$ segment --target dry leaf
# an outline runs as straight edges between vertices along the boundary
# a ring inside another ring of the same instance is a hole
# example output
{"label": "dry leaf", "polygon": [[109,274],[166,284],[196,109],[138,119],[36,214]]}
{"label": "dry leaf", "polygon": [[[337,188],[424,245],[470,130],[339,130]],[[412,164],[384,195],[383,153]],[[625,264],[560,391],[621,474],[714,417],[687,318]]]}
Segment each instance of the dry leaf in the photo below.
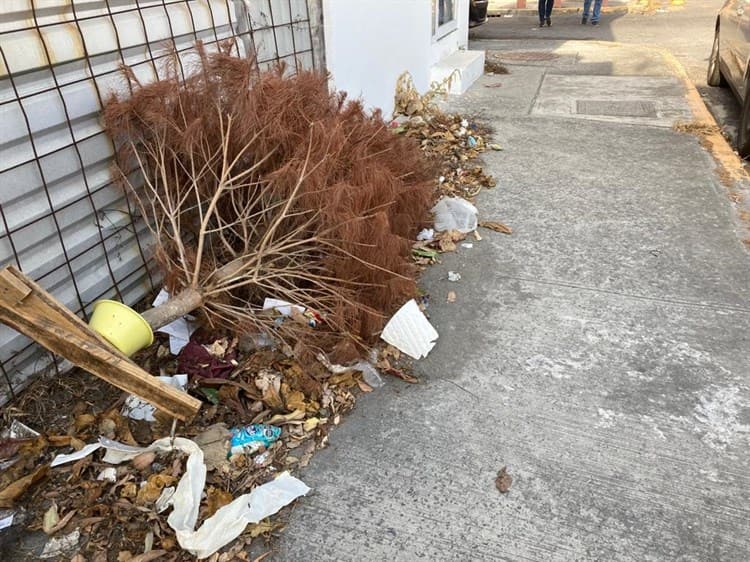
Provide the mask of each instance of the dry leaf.
{"label": "dry leaf", "polygon": [[154,503],[159,497],[165,487],[174,484],[175,478],[170,475],[160,473],[149,476],[145,484],[137,491],[136,502],[138,504],[147,504]]}
{"label": "dry leaf", "polygon": [[125,498],[131,498],[129,499],[135,498],[138,492],[138,488],[134,482],[125,483],[120,492],[120,497]]}
{"label": "dry leaf", "polygon": [[46,530],[45,532],[50,535],[53,535],[66,526],[77,512],[79,510],[72,510],[69,512],[53,526],[49,529],[48,533]]}
{"label": "dry leaf", "polygon": [[300,391],[296,390],[289,392],[286,396],[286,406],[289,411],[302,410],[306,410],[307,403],[306,405],[305,395]]}
{"label": "dry leaf", "polygon": [[449,239],[441,239],[438,244],[441,251],[444,252],[454,252],[456,249],[456,243]]}
{"label": "dry leaf", "polygon": [[151,451],[147,451],[138,455],[132,459],[131,463],[136,470],[143,471],[150,467],[154,461],[156,457],[155,453]]}
{"label": "dry leaf", "polygon": [[493,221],[481,221],[478,226],[485,228],[498,232],[506,234],[512,234],[512,229],[502,223]]}
{"label": "dry leaf", "polygon": [[13,506],[14,501],[24,494],[30,487],[44,478],[49,470],[49,465],[41,465],[34,472],[17,480],[0,491],[0,508],[9,508]]}
{"label": "dry leaf", "polygon": [[408,383],[415,384],[419,382],[417,378],[410,374],[405,372],[402,370],[390,367],[392,368],[383,371],[384,373],[389,375],[394,376]]}
{"label": "dry leaf", "polygon": [[357,379],[357,383],[360,389],[364,392],[368,393],[373,391],[373,388],[361,379]]}
{"label": "dry leaf", "polygon": [[149,562],[157,559],[165,555],[168,552],[165,550],[153,550],[131,558],[128,562]]}
{"label": "dry leaf", "polygon": [[89,414],[80,414],[82,415],[76,416],[74,424],[76,432],[80,433],[82,430],[87,428],[95,423],[96,419],[95,415]]}
{"label": "dry leaf", "polygon": [[320,422],[320,419],[316,417],[312,417],[305,420],[305,421],[303,425],[303,429],[306,433],[307,432],[311,431],[317,428]]}
{"label": "dry leaf", "polygon": [[[65,435],[55,435],[51,436],[47,436],[47,439],[51,446],[57,447],[61,447],[70,446],[71,442],[71,436]],[[0,458],[2,458],[1,454]]]}
{"label": "dry leaf", "polygon": [[513,480],[512,476],[507,472],[507,467],[503,466],[498,473],[495,482],[497,489],[502,493],[507,493],[509,490]]}
{"label": "dry leaf", "polygon": [[294,412],[284,415],[277,414],[270,419],[267,423],[271,425],[277,425],[281,423],[288,423],[288,422],[301,420],[305,418],[305,410],[295,410]]}
{"label": "dry leaf", "polygon": [[229,504],[233,499],[232,493],[213,487],[209,487],[207,493],[207,511],[206,516],[207,518],[213,515],[222,507]]}
{"label": "dry leaf", "polygon": [[457,296],[455,292],[456,291],[449,291],[447,295],[447,303],[454,303],[456,300]]}
{"label": "dry leaf", "polygon": [[261,535],[270,533],[276,529],[283,526],[283,524],[273,523],[268,520],[264,520],[256,524],[248,525],[246,531],[249,536],[253,538],[256,538]]}
{"label": "dry leaf", "polygon": [[60,519],[59,517],[58,508],[57,504],[53,502],[52,506],[45,512],[43,519],[43,523],[42,528],[45,533],[49,535],[52,534],[52,530],[58,523]]}

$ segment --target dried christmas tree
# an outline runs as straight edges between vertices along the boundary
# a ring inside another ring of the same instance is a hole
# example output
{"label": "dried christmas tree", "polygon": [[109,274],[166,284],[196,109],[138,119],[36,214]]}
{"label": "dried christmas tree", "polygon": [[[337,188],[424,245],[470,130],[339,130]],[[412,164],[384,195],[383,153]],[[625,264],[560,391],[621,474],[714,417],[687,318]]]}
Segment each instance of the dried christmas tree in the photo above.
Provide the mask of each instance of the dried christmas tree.
{"label": "dried christmas tree", "polygon": [[[173,299],[143,315],[154,328],[195,310],[209,323],[229,328],[237,332],[262,331],[303,338],[306,344],[328,346],[345,341],[370,342],[393,311],[416,292],[410,245],[425,218],[431,201],[430,168],[415,142],[390,133],[379,112],[367,113],[359,101],[347,101],[344,94],[330,91],[327,75],[305,70],[288,77],[283,67],[261,73],[251,61],[230,56],[227,48],[210,54],[200,45],[196,47],[196,70],[183,81],[174,63],[165,79],[146,85],[139,84],[132,73],[128,73],[133,92],[129,97],[112,97],[105,108],[105,126],[118,147],[116,173],[150,228],[154,243],[154,255]],[[282,323],[261,308],[266,296],[302,306],[325,320],[314,328],[293,320]]]}

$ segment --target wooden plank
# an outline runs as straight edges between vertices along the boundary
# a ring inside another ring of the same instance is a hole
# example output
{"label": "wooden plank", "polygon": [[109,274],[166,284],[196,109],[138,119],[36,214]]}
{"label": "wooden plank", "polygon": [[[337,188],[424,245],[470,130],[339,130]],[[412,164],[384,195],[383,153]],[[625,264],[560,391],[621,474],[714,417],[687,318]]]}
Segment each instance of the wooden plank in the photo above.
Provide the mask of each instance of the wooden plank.
{"label": "wooden plank", "polygon": [[19,302],[28,296],[33,290],[25,284],[13,274],[13,270],[18,271],[13,268],[12,269],[8,267],[0,271],[0,292],[1,296],[11,302]]}
{"label": "wooden plank", "polygon": [[128,357],[123,354],[102,336],[93,330],[79,317],[57,300],[43,288],[30,278],[21,272],[13,266],[9,266],[1,272],[3,273],[7,272],[11,276],[34,292],[34,296],[38,298],[42,303],[48,307],[48,311],[51,319],[55,320],[60,326],[65,326],[73,332],[78,334],[82,339],[88,339],[92,337],[98,340],[103,346],[126,361],[130,361]]}
{"label": "wooden plank", "polygon": [[[168,414],[182,420],[189,420],[198,412],[201,402],[176,388],[163,382],[141,369],[103,340],[76,316],[37,285],[31,282],[31,292],[20,302],[0,289],[0,320],[37,342],[52,352],[66,358],[71,362],[123,390],[138,396]],[[0,274],[0,288],[9,286],[5,269]],[[22,284],[26,284],[25,276],[16,270],[10,273]]]}

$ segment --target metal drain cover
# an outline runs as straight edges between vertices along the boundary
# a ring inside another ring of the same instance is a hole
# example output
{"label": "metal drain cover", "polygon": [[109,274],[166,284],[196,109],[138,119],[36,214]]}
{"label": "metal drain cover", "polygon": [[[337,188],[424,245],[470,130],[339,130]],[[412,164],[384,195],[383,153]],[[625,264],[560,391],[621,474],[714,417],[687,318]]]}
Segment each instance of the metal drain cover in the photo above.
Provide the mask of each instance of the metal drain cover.
{"label": "metal drain cover", "polygon": [[598,100],[576,100],[576,113],[584,115],[612,116],[617,117],[647,117],[654,118],[658,117],[654,103],[649,101],[625,100],[614,100],[610,101]]}

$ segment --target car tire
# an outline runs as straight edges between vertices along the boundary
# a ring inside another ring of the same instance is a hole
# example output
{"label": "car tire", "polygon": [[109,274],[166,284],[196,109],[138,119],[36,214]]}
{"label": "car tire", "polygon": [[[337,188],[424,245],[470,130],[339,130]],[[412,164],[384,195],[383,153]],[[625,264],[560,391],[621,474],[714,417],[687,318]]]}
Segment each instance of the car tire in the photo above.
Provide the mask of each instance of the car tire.
{"label": "car tire", "polygon": [[719,59],[719,30],[717,26],[715,34],[712,50],[709,60],[707,75],[707,84],[710,86],[726,86],[727,83],[721,71]]}
{"label": "car tire", "polygon": [[750,157],[750,79],[749,77],[745,89],[745,93],[740,120],[737,145],[738,151],[741,157],[746,158]]}

